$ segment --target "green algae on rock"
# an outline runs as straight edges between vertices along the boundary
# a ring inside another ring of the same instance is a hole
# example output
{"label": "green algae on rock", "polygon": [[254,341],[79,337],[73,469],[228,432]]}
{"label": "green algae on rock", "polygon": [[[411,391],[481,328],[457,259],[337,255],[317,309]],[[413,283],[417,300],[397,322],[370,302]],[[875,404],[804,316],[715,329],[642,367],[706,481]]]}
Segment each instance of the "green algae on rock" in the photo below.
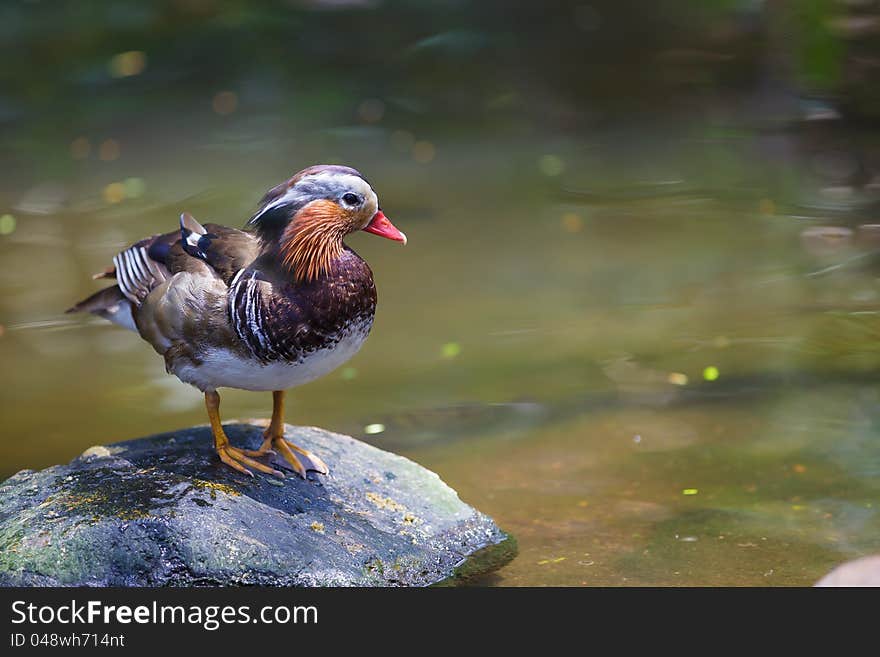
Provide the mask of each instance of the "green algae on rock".
{"label": "green algae on rock", "polygon": [[[311,474],[308,482],[292,474],[284,480],[258,475],[252,480],[221,466],[212,455],[210,430],[202,426],[91,449],[70,463],[38,471],[21,471],[0,485],[0,586],[215,586],[252,584],[282,586],[398,586],[435,584],[453,576],[474,553],[509,539],[488,517],[465,504],[437,475],[409,460],[345,436],[315,428],[286,426],[287,435],[325,458],[333,468],[329,476]],[[225,427],[234,445],[257,448],[263,429],[248,423]],[[479,558],[469,565],[479,571]]]}

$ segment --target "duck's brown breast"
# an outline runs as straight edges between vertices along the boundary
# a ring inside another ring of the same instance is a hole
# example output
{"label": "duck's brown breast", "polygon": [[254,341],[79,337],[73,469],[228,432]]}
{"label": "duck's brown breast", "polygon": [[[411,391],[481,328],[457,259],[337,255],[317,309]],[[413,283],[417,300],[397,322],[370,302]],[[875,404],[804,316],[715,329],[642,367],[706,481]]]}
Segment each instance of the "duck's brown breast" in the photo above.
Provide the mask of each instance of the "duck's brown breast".
{"label": "duck's brown breast", "polygon": [[266,363],[281,361],[296,364],[317,351],[331,349],[354,332],[366,336],[372,324],[376,305],[376,291],[370,267],[350,249],[346,249],[333,265],[329,273],[307,283],[295,283],[284,279],[276,273],[250,268],[241,271],[231,282],[228,295],[230,323],[257,360]]}

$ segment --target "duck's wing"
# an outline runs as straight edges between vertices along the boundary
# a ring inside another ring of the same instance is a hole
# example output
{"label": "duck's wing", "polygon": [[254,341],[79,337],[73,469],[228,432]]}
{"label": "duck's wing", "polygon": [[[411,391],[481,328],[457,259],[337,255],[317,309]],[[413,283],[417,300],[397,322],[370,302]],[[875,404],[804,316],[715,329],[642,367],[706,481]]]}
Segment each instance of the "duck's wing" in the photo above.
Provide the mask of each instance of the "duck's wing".
{"label": "duck's wing", "polygon": [[181,245],[186,254],[204,262],[228,285],[238,272],[253,262],[260,253],[260,242],[252,233],[212,223],[201,225],[187,212],[181,215]]}
{"label": "duck's wing", "polygon": [[156,235],[139,241],[113,257],[113,265],[92,277],[96,279],[106,278],[116,280],[116,285],[102,289],[68,309],[67,313],[88,312],[102,317],[131,330],[136,330],[132,315],[132,308],[140,305],[150,291],[171,277],[172,273],[166,264],[167,256],[175,242],[180,242],[181,236],[179,230],[171,233]]}
{"label": "duck's wing", "polygon": [[98,274],[94,278],[112,278],[116,280],[116,286],[102,290],[70,308],[67,312],[91,312],[131,328],[128,318],[131,312],[123,313],[125,321],[120,321],[115,315],[121,310],[128,310],[122,302],[127,300],[136,308],[142,304],[151,291],[179,272],[198,273],[218,278],[228,285],[237,272],[252,262],[259,253],[259,241],[250,233],[210,223],[203,226],[186,212],[181,217],[181,230],[143,239],[113,257],[113,266]]}

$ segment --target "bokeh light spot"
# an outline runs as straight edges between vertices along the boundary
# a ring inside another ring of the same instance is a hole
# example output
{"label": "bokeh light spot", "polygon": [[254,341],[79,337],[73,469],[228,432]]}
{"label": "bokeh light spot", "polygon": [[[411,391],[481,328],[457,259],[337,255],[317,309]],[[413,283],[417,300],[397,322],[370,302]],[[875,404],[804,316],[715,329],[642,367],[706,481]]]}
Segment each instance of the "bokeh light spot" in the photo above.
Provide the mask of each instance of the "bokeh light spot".
{"label": "bokeh light spot", "polygon": [[145,193],[145,183],[143,179],[138,177],[131,177],[126,179],[122,183],[126,197],[134,199],[139,198]]}
{"label": "bokeh light spot", "polygon": [[377,123],[383,118],[385,111],[385,105],[380,99],[366,99],[358,106],[357,113],[360,120],[366,123]]}
{"label": "bokeh light spot", "polygon": [[668,382],[674,385],[683,386],[687,385],[689,379],[687,375],[683,373],[677,372],[670,372],[667,378]]}
{"label": "bokeh light spot", "polygon": [[400,152],[405,153],[410,152],[415,142],[415,138],[413,134],[405,130],[396,130],[390,134],[390,142],[393,149]]}
{"label": "bokeh light spot", "polygon": [[682,490],[682,494],[688,496],[698,495],[699,491],[697,488],[686,488]]}
{"label": "bokeh light spot", "polygon": [[115,55],[111,58],[108,66],[110,73],[113,77],[119,78],[132,76],[140,74],[145,69],[147,61],[145,53],[141,51],[127,51]]}
{"label": "bokeh light spot", "polygon": [[555,155],[548,154],[541,157],[538,162],[538,168],[545,176],[552,177],[561,175],[565,169],[565,165],[562,159]]}
{"label": "bokeh light spot", "polygon": [[99,158],[103,161],[113,161],[119,158],[121,150],[119,142],[114,139],[107,139],[100,144],[99,151]]}
{"label": "bokeh light spot", "polygon": [[7,214],[0,215],[0,235],[10,235],[15,231],[16,227],[16,218],[11,214]]}
{"label": "bokeh light spot", "polygon": [[571,212],[569,213],[565,213],[562,217],[561,222],[563,230],[570,233],[576,233],[581,231],[583,227],[583,221],[579,214]]}
{"label": "bokeh light spot", "polygon": [[714,381],[718,379],[720,375],[718,368],[714,366],[707,366],[703,371],[703,376],[704,380],[709,381]]}
{"label": "bokeh light spot", "polygon": [[118,182],[114,182],[104,187],[102,194],[106,203],[111,204],[119,203],[125,199],[126,193],[124,185]]}
{"label": "bokeh light spot", "polygon": [[430,141],[417,141],[412,148],[413,159],[419,163],[426,164],[432,161],[435,156],[435,146]]}
{"label": "bokeh light spot", "polygon": [[385,425],[380,423],[375,423],[364,426],[364,432],[369,435],[373,435],[381,433],[385,431]]}
{"label": "bokeh light spot", "polygon": [[214,112],[220,115],[227,115],[236,111],[238,104],[238,95],[231,91],[221,91],[214,96],[212,100],[212,107]]}
{"label": "bokeh light spot", "polygon": [[91,143],[86,137],[78,137],[71,142],[70,147],[70,154],[73,159],[79,160],[86,159],[89,155],[91,151]]}
{"label": "bokeh light spot", "polygon": [[451,342],[443,345],[441,351],[442,357],[446,359],[451,359],[457,357],[461,352],[461,347],[459,343],[455,342]]}

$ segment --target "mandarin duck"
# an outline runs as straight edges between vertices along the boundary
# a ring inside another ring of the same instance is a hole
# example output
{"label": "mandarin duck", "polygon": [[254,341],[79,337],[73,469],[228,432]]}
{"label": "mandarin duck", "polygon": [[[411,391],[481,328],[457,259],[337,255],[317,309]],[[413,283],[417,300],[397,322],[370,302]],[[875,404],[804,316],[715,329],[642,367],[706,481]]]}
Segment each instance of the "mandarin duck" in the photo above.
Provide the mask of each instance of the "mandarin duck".
{"label": "mandarin duck", "polygon": [[[203,392],[216,452],[223,463],[242,473],[253,476],[253,470],[284,477],[280,471],[255,459],[277,453],[304,479],[308,469],[327,475],[329,469],[320,458],[284,438],[284,390],[319,378],[349,360],[361,347],[372,327],[377,299],[372,273],[367,263],[343,242],[348,234],[361,230],[406,244],[406,236],[384,216],[370,183],[355,169],[334,164],[309,167],[267,192],[243,231],[208,222],[202,225],[186,212],[180,217],[180,230],[143,239],[113,257],[113,266],[94,277],[117,281],[70,308],[67,312],[90,312],[138,333],[164,358],[167,371]],[[219,387],[273,392],[273,413],[258,450],[242,450],[231,445],[219,419]]]}

